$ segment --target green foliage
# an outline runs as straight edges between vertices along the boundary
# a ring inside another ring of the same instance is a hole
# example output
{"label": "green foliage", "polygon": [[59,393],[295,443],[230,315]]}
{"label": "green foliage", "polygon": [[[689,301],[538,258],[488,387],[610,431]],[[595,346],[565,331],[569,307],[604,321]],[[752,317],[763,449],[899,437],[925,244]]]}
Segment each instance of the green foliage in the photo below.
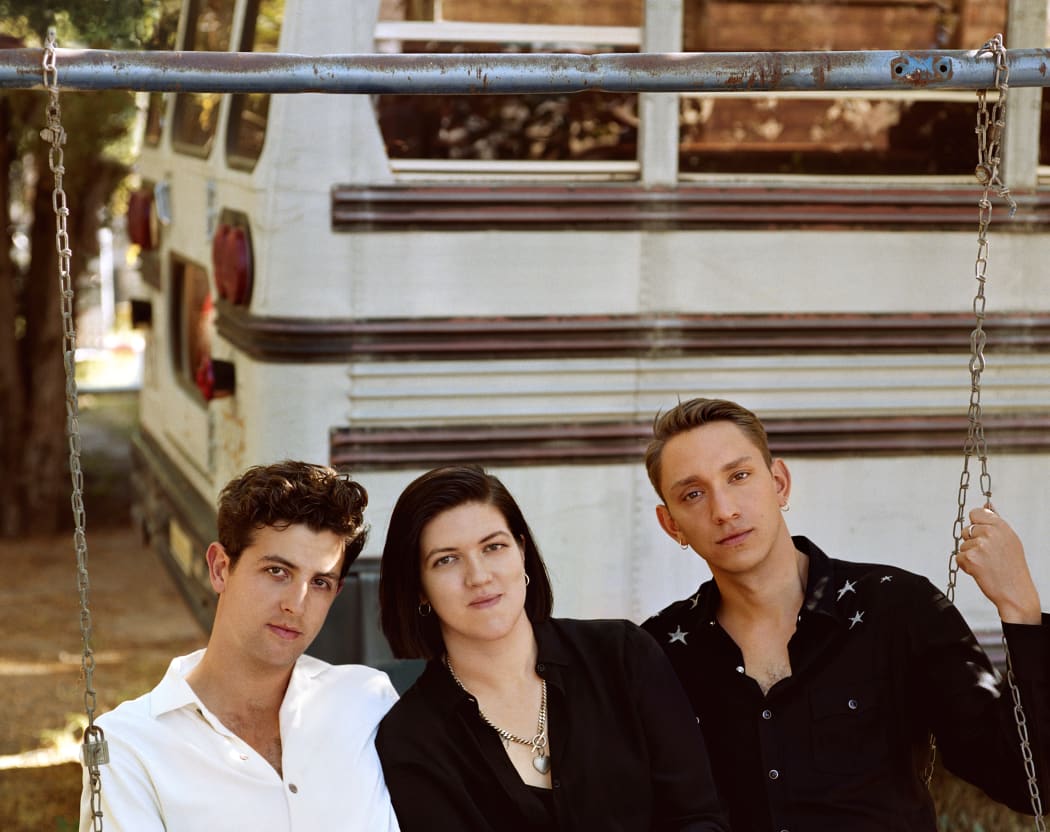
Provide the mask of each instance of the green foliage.
{"label": "green foliage", "polygon": [[[65,385],[56,351],[61,335],[57,292],[54,220],[51,195],[53,180],[48,164],[49,148],[40,138],[48,100],[46,90],[0,90],[0,184],[0,226],[8,230],[0,245],[8,252],[14,251],[11,236],[16,231],[30,239],[18,260],[0,250],[0,384],[6,391],[0,399],[0,465],[6,476],[0,483],[0,535],[18,536],[29,526],[40,532],[55,531],[69,518],[69,484],[62,422]],[[62,154],[73,276],[78,281],[97,250],[97,227],[113,214],[111,206],[132,161],[129,135],[136,119],[135,93],[117,90],[88,92],[60,91],[61,119],[67,138]],[[6,45],[40,46],[49,26],[56,27],[58,47],[138,49],[148,46],[172,48],[179,0],[0,0],[0,32]],[[63,81],[60,57],[58,76],[60,89]]]}
{"label": "green foliage", "polygon": [[153,31],[153,22],[159,17],[162,0],[0,0],[0,20],[5,20],[4,27],[6,33],[22,37],[36,45],[43,41],[49,26],[55,25],[60,45],[74,39],[81,46],[92,48],[140,48],[150,41]]}

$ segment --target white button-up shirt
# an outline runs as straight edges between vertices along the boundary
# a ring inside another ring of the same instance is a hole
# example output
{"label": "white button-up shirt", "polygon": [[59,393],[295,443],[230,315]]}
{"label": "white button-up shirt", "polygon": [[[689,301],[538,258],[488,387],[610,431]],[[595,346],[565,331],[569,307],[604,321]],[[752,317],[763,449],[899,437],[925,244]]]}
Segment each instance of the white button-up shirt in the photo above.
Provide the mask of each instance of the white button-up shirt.
{"label": "white button-up shirt", "polygon": [[[110,762],[100,768],[104,828],[110,832],[203,832],[240,829],[270,832],[398,832],[374,743],[378,723],[398,697],[385,673],[360,665],[333,665],[305,655],[296,662],[280,711],[283,778],[258,752],[223,725],[198,698],[184,678],[199,663],[204,650],[173,659],[163,680],[149,693],[122,704],[97,720],[108,742]],[[81,806],[81,830],[92,829],[86,771]]]}

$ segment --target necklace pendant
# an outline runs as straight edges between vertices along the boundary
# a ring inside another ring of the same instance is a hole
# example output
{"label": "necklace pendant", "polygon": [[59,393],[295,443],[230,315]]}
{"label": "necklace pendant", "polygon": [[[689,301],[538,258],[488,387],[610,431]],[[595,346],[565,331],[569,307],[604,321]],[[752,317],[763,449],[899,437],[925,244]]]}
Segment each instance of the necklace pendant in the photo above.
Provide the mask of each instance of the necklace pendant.
{"label": "necklace pendant", "polygon": [[532,762],[533,767],[541,774],[546,774],[549,772],[551,764],[549,755],[545,755],[539,754],[533,757]]}

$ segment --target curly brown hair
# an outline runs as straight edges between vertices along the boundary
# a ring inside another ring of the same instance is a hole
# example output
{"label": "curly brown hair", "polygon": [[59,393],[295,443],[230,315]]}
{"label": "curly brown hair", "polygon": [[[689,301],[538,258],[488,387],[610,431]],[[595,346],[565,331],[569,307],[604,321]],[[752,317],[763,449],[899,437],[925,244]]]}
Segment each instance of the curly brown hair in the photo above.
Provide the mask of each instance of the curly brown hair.
{"label": "curly brown hair", "polygon": [[367,491],[361,485],[329,467],[293,460],[286,460],[268,465],[251,467],[229,482],[218,496],[218,539],[234,566],[244,550],[253,543],[255,532],[265,527],[283,529],[293,525],[303,525],[314,531],[330,531],[344,538],[344,556],[340,577],[344,577],[364,546],[368,531],[363,514],[368,501]]}

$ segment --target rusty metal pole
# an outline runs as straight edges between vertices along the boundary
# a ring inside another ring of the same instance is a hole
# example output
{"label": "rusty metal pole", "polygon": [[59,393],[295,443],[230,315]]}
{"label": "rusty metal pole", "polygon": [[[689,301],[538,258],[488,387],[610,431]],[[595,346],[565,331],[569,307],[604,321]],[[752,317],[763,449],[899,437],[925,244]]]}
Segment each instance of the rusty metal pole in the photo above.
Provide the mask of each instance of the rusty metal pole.
{"label": "rusty metal pole", "polygon": [[[141,52],[61,49],[57,51],[65,89],[119,89],[178,92],[350,93],[369,94],[426,93],[570,93],[588,90],[655,92],[910,90],[917,89],[956,90],[993,88],[995,63],[973,51],[909,52],[887,51],[818,52],[579,54],[423,54],[401,55],[369,54],[312,56],[226,52]],[[39,49],[0,50],[0,88],[37,87],[42,84]],[[1012,87],[1049,87],[1050,49],[1012,49],[1007,56]]]}

